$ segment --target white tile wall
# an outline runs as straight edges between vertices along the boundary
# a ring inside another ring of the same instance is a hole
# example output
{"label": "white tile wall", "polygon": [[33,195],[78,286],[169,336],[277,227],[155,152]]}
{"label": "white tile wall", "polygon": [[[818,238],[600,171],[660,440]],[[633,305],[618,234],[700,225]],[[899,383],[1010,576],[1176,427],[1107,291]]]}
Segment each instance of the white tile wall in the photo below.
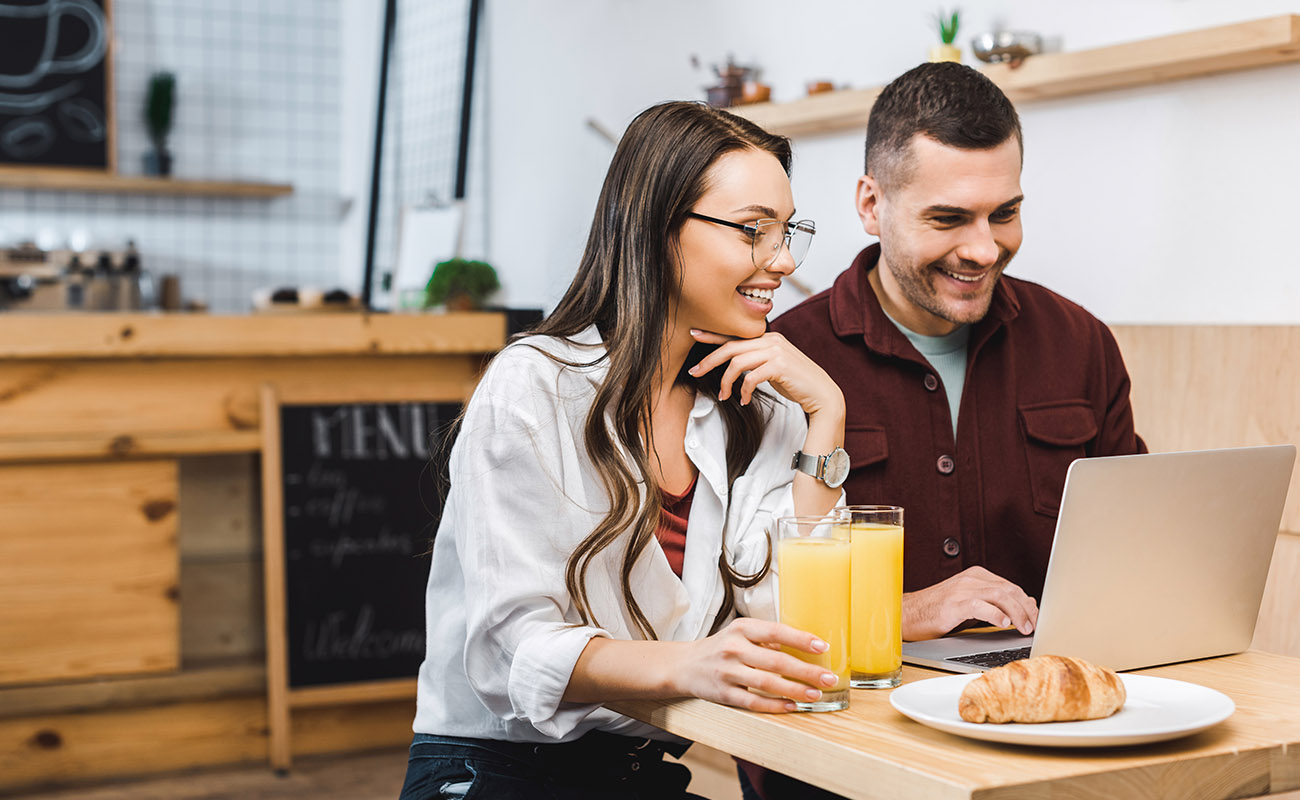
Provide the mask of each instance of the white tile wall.
{"label": "white tile wall", "polygon": [[[376,286],[384,273],[392,271],[396,262],[396,241],[401,210],[406,207],[450,203],[454,198],[469,0],[399,0],[396,33],[390,66],[386,114],[382,186],[375,254]],[[476,74],[465,211],[467,220],[462,255],[472,258],[484,258],[486,221],[483,121],[487,106],[483,91],[487,82],[484,70],[485,27],[480,19],[478,58],[479,70]],[[385,299],[377,292],[379,303]]]}
{"label": "white tile wall", "polygon": [[178,104],[171,144],[176,178],[243,180],[294,184],[292,196],[270,199],[185,198],[0,190],[0,246],[40,237],[61,248],[77,230],[88,234],[91,247],[119,248],[134,238],[151,273],[178,273],[186,296],[206,300],[214,311],[246,311],[253,288],[288,284],[332,287],[337,283],[339,230],[340,28],[338,0],[112,0],[118,170],[125,174],[139,174],[149,144],[141,117],[146,83],[151,72],[167,68],[177,74]]}

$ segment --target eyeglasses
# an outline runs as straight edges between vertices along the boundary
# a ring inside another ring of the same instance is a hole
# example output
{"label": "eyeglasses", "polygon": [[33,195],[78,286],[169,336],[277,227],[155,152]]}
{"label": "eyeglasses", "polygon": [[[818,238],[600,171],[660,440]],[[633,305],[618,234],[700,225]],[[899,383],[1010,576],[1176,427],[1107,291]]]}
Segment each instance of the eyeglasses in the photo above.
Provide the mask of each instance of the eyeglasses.
{"label": "eyeglasses", "polygon": [[816,231],[814,222],[810,220],[787,222],[771,219],[761,219],[749,224],[744,224],[716,218],[688,211],[687,216],[703,221],[742,230],[750,236],[752,244],[751,256],[754,266],[759,269],[768,269],[777,259],[783,244],[787,247],[797,267],[807,254]]}

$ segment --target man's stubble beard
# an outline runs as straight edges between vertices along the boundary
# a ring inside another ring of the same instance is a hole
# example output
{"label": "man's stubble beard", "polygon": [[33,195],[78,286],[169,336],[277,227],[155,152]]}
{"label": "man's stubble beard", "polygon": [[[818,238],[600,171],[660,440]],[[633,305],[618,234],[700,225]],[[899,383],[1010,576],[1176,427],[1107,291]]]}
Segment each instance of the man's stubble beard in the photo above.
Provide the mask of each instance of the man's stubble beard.
{"label": "man's stubble beard", "polygon": [[[992,268],[993,274],[987,288],[983,290],[982,304],[975,314],[962,314],[944,305],[933,287],[933,282],[939,279],[935,270],[936,266],[952,269],[943,261],[930,262],[916,269],[909,262],[905,268],[900,268],[898,260],[890,257],[891,250],[885,247],[883,237],[881,237],[882,259],[889,266],[889,270],[900,290],[908,301],[934,316],[955,324],[973,324],[982,320],[987,314],[996,287],[1014,254],[1003,250],[998,261]],[[978,271],[978,265],[973,265],[970,271]]]}

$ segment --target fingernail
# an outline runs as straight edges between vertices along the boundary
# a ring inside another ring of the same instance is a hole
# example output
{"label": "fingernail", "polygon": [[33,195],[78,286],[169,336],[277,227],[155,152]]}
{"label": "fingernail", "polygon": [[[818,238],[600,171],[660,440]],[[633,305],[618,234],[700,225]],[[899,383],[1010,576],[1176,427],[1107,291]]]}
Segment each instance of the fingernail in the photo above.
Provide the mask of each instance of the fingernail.
{"label": "fingernail", "polygon": [[1034,627],[1032,624],[1026,624],[1024,632],[1026,635],[1033,633]]}
{"label": "fingernail", "polygon": [[805,691],[805,695],[807,699],[813,701],[818,700],[822,696],[822,692],[819,690],[814,688],[810,688]]}
{"label": "fingernail", "polygon": [[697,336],[702,332],[698,329],[690,329],[690,335],[695,336]]}
{"label": "fingernail", "polygon": [[1010,626],[1011,622],[1009,618],[1003,618],[1001,622],[1001,627],[1006,627]]}
{"label": "fingernail", "polygon": [[827,672],[822,674],[821,679],[822,683],[828,686],[833,686],[839,681],[835,674]]}
{"label": "fingernail", "polygon": [[792,712],[797,710],[796,704],[792,702],[787,702],[784,706],[784,710],[788,712]]}
{"label": "fingernail", "polygon": [[696,375],[699,369],[699,365],[698,364],[688,369],[688,373],[692,375]]}
{"label": "fingernail", "polygon": [[829,643],[819,639],[814,639],[811,644],[814,652],[822,653],[829,650]]}

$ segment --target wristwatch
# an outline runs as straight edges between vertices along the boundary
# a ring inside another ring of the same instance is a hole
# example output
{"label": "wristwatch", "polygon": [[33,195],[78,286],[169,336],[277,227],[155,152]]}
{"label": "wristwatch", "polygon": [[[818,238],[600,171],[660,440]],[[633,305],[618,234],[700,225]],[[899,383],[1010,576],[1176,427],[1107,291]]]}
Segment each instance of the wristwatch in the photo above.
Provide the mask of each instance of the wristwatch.
{"label": "wristwatch", "polygon": [[798,470],[822,481],[830,488],[837,488],[841,486],[847,477],[850,469],[850,460],[847,452],[840,447],[835,447],[829,454],[822,456],[809,455],[800,451],[795,451],[790,468]]}

